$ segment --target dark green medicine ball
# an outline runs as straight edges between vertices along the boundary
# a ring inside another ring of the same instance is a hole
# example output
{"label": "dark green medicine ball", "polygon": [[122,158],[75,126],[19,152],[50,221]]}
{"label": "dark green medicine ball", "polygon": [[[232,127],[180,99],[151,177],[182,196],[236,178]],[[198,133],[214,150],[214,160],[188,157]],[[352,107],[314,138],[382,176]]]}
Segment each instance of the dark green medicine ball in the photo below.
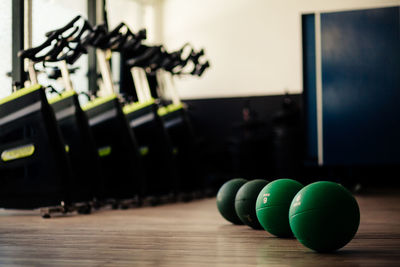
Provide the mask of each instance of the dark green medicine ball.
{"label": "dark green medicine ball", "polygon": [[243,185],[239,190],[236,195],[235,202],[235,209],[237,214],[242,222],[247,225],[255,229],[263,229],[259,222],[256,215],[255,206],[258,195],[264,186],[268,184],[268,181],[260,179],[256,179],[248,182]]}
{"label": "dark green medicine ball", "polygon": [[291,204],[289,212],[289,218],[290,226],[294,235],[302,244],[311,249],[320,252],[327,252],[336,250],[341,248],[351,241],[358,229],[360,218],[358,203],[349,191],[341,185],[333,182],[321,181],[309,185],[305,187],[296,194]]}
{"label": "dark green medicine ball", "polygon": [[270,233],[278,237],[289,237],[293,236],[289,223],[288,215],[291,202],[296,193],[303,188],[303,184],[291,179],[278,179],[265,186],[261,191],[258,196],[256,204],[256,212],[258,220],[264,229]]}
{"label": "dark green medicine ball", "polygon": [[235,209],[235,200],[236,194],[240,187],[245,184],[247,180],[241,178],[238,178],[225,182],[219,190],[217,194],[217,206],[220,213],[225,219],[235,224],[243,224],[239,217],[237,215]]}

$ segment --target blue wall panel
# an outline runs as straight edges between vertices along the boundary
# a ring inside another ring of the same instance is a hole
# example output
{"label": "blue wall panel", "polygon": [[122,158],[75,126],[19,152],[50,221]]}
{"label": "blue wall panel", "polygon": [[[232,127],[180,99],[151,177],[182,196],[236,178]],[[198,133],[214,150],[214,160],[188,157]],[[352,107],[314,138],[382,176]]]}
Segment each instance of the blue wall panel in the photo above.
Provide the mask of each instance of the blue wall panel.
{"label": "blue wall panel", "polygon": [[321,14],[322,82],[323,106],[323,135],[324,165],[369,164],[383,164],[400,163],[400,30],[399,7],[364,10]]}
{"label": "blue wall panel", "polygon": [[304,91],[304,101],[306,124],[306,147],[307,145],[306,153],[307,153],[306,157],[307,163],[316,164],[318,160],[317,124],[316,94],[316,69],[315,46],[315,15],[313,14],[302,15],[302,36],[303,58],[303,88],[307,88]]}

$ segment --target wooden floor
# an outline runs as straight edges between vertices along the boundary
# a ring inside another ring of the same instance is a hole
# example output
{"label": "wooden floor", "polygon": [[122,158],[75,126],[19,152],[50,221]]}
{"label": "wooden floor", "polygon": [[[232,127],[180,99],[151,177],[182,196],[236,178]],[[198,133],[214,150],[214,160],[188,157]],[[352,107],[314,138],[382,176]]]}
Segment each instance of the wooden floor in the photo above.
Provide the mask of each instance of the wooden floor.
{"label": "wooden floor", "polygon": [[400,266],[400,194],[357,196],[361,211],[361,224],[355,239],[339,252],[330,254],[319,254],[311,251],[304,247],[294,239],[279,239],[271,236],[264,231],[256,231],[244,226],[234,226],[225,221],[216,210],[215,197],[187,203],[172,204],[155,207],[145,207],[127,210],[108,210],[98,211],[90,215],[73,215],[43,220],[36,212],[0,211],[0,266],[189,266],[313,266],[330,265],[353,266]]}

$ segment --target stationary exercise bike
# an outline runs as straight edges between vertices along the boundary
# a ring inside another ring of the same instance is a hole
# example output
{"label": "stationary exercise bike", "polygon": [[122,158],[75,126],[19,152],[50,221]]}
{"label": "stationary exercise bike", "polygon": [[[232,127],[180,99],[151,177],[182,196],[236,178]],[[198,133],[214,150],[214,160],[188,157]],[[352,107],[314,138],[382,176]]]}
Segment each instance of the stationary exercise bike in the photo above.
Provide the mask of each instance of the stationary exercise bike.
{"label": "stationary exercise bike", "polygon": [[[164,106],[160,106],[157,113],[161,119],[166,130],[171,139],[173,154],[178,165],[177,172],[178,177],[177,180],[176,189],[182,200],[189,200],[197,196],[202,196],[204,187],[202,180],[198,173],[198,167],[196,142],[194,132],[184,107],[173,85],[172,77],[170,76],[168,71],[179,69],[179,74],[183,75],[185,65],[194,58],[197,58],[197,62],[193,60],[194,68],[191,72],[201,75],[209,65],[208,61],[199,67],[198,59],[203,52],[197,53],[192,50],[189,56],[184,59],[181,57],[185,47],[189,45],[184,45],[180,50],[173,53],[169,53],[162,47],[157,46],[153,47],[149,47],[143,46],[138,49],[141,52],[131,58],[127,56],[123,57],[126,61],[126,65],[130,68],[133,74],[133,79],[136,85],[138,80],[145,84],[145,90],[150,97],[161,100],[159,103],[169,103]],[[152,83],[153,88],[148,88],[148,78],[154,76],[156,81]],[[172,99],[172,104],[164,100],[168,94]]]}
{"label": "stationary exercise bike", "polygon": [[[146,199],[153,205],[176,200],[177,192],[177,165],[171,140],[164,125],[163,121],[158,114],[158,101],[151,96],[145,73],[142,68],[133,68],[129,71],[133,78],[133,83],[130,89],[131,94],[123,94],[123,98],[125,105],[123,110],[134,133],[138,141],[140,147],[147,152],[143,154],[143,161],[146,171]],[[113,51],[120,52],[123,58],[128,55],[146,52],[141,49],[142,45],[141,40],[145,39],[147,33],[143,30],[139,31],[133,39],[128,37],[133,33],[128,29],[125,33],[121,33],[119,40],[114,41],[119,44],[114,46]]]}
{"label": "stationary exercise bike", "polygon": [[[83,134],[85,128],[84,119],[74,105],[74,100],[69,104],[61,100],[69,98],[64,95],[54,102],[56,109],[56,114],[46,98],[45,91],[42,86],[37,84],[34,65],[39,62],[57,57],[62,46],[60,36],[75,26],[74,25],[80,19],[79,15],[64,27],[49,34],[48,39],[40,46],[22,51],[18,54],[24,58],[31,58],[29,71],[32,86],[18,90],[0,101],[0,137],[1,141],[0,148],[1,155],[0,172],[2,179],[0,206],[6,208],[30,209],[35,208],[41,208],[42,217],[48,217],[55,212],[64,213],[74,211],[85,213],[90,213],[90,203],[94,197],[92,181],[93,175],[85,175],[92,163],[91,158],[90,146],[80,147],[76,144],[90,140],[90,136]],[[80,150],[83,155],[89,155],[86,159],[88,169],[83,166],[81,174],[76,172],[77,164],[75,150]],[[77,126],[70,131],[78,134],[74,140],[70,135],[60,129],[57,120],[65,124]],[[42,54],[43,50],[56,43],[55,48]],[[56,105],[56,103],[65,103],[65,107]],[[73,94],[71,94],[69,99],[73,99]]]}

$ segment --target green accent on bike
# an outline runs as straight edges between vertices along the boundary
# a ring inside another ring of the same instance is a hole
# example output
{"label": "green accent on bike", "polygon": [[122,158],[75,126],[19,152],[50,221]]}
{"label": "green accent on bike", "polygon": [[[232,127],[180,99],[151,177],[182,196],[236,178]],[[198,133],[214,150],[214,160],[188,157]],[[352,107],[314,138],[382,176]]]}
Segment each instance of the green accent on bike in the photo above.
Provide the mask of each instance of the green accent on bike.
{"label": "green accent on bike", "polygon": [[102,157],[108,156],[111,152],[111,147],[109,146],[104,146],[106,147],[99,148],[98,151],[99,156]]}
{"label": "green accent on bike", "polygon": [[178,110],[183,109],[183,104],[181,103],[177,104],[172,104],[165,107],[160,107],[158,110],[158,115],[160,116],[164,116],[168,114]]}
{"label": "green accent on bike", "polygon": [[141,147],[140,148],[140,155],[142,156],[146,156],[149,152],[149,147],[145,146]]}
{"label": "green accent on bike", "polygon": [[100,97],[93,100],[89,102],[81,108],[85,111],[88,110],[105,103],[113,100],[117,98],[118,97],[114,94],[112,94],[112,95],[104,97]]}
{"label": "green accent on bike", "polygon": [[3,151],[1,154],[1,158],[4,162],[23,158],[28,157],[34,154],[35,148],[36,147],[32,144],[28,144],[28,145],[21,146]]}
{"label": "green accent on bike", "polygon": [[163,116],[167,114],[168,114],[168,110],[167,107],[160,107],[157,112],[159,116]]}
{"label": "green accent on bike", "polygon": [[130,104],[124,106],[123,109],[124,114],[128,114],[146,107],[151,105],[155,103],[155,100],[153,99],[150,100],[145,102],[137,102]]}
{"label": "green accent on bike", "polygon": [[49,99],[48,100],[49,104],[52,104],[62,100],[71,96],[75,95],[77,93],[73,90],[68,90],[70,91],[65,91],[60,94]]}
{"label": "green accent on bike", "polygon": [[39,84],[35,84],[35,85],[29,87],[23,88],[2,99],[0,99],[0,105],[15,99],[27,94],[28,94],[37,90],[41,89],[43,87]]}

